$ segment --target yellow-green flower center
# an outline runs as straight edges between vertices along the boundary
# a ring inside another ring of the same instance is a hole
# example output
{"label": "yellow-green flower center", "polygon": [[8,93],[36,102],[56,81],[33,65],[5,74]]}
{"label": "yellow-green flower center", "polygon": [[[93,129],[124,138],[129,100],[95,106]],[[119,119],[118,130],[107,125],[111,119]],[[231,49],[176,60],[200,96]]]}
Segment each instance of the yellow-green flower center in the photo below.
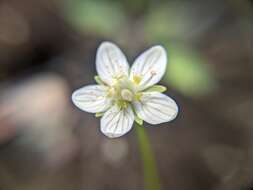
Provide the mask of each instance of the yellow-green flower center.
{"label": "yellow-green flower center", "polygon": [[121,108],[126,108],[132,101],[137,100],[136,95],[141,93],[137,92],[136,85],[134,81],[131,81],[127,78],[129,77],[120,77],[122,78],[117,78],[112,86],[111,85],[108,91],[108,96],[114,100],[117,105]]}
{"label": "yellow-green flower center", "polygon": [[122,92],[120,93],[123,100],[131,102],[132,101],[134,96],[132,92],[128,89],[124,89],[120,91]]}

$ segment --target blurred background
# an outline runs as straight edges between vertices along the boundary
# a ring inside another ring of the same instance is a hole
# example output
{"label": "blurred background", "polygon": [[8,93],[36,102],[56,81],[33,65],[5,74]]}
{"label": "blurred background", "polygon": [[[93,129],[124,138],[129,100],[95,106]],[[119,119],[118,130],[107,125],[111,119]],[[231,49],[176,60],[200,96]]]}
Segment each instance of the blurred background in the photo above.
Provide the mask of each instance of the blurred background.
{"label": "blurred background", "polygon": [[167,49],[169,62],[162,84],[168,87],[167,93],[176,99],[180,107],[180,113],[176,120],[158,127],[145,126],[148,132],[158,165],[163,190],[249,190],[253,188],[253,44],[253,0],[195,0],[189,1],[153,0],[23,0],[0,0],[0,190],[119,190],[144,190],[142,167],[135,130],[121,138],[110,140],[99,131],[99,120],[90,114],[79,111],[71,102],[70,97],[74,89],[94,82],[96,49],[103,40],[113,41],[120,46],[131,64],[137,55],[152,45],[161,44]]}

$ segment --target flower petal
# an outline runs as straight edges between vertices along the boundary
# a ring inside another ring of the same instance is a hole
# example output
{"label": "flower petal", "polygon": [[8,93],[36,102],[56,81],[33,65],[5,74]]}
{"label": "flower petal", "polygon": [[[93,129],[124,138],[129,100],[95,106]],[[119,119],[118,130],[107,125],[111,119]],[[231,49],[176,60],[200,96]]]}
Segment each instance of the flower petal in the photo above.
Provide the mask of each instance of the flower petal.
{"label": "flower petal", "polygon": [[165,49],[161,46],[154,46],[147,50],[138,57],[137,58],[131,68],[130,75],[130,79],[135,82],[137,81],[134,79],[138,79],[137,84],[139,85],[139,89],[142,90],[147,88],[159,82],[164,74],[166,70],[167,61],[167,57]]}
{"label": "flower petal", "polygon": [[110,100],[107,96],[107,93],[108,87],[100,85],[89,85],[76,90],[72,95],[72,100],[75,105],[79,108],[84,111],[93,113],[106,111],[111,105],[111,98]]}
{"label": "flower petal", "polygon": [[107,137],[114,138],[119,137],[127,133],[132,128],[134,120],[134,114],[132,110],[131,106],[129,106],[125,109],[121,109],[116,105],[115,105],[106,112],[103,116],[101,120],[101,129],[102,133],[106,135]]}
{"label": "flower petal", "polygon": [[176,118],[178,111],[178,107],[176,103],[173,99],[169,97],[164,94],[157,92],[144,92],[142,95],[141,100],[138,102],[134,102],[134,107],[138,117],[139,117],[148,123],[153,124],[158,124],[171,121],[172,120]]}
{"label": "flower petal", "polygon": [[114,44],[110,42],[103,42],[99,47],[97,51],[96,60],[96,67],[98,74],[100,77],[106,84],[111,85],[113,84],[115,78],[118,78],[124,76],[128,76],[129,68],[129,66],[127,60],[125,56],[119,48]]}

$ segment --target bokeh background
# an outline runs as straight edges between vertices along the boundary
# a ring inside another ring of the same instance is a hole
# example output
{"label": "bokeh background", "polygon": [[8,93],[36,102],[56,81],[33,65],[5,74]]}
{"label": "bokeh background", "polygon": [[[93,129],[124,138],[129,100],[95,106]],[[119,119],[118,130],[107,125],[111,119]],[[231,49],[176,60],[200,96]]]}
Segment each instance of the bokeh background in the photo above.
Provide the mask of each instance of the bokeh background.
{"label": "bokeh background", "polygon": [[161,83],[169,88],[167,93],[176,99],[180,107],[180,113],[176,120],[158,127],[145,126],[150,137],[157,163],[163,190],[250,190],[253,186],[253,47],[253,1],[247,0],[184,0],[178,1],[161,0],[0,0],[0,190],[140,190],[144,188],[142,167],[135,130],[121,138],[110,140],[99,131],[99,120],[91,114],[82,112],[73,106],[70,97],[73,90],[87,84],[94,83],[96,47],[104,40],[113,41],[121,47],[131,64],[137,55],[152,45],[160,44],[167,48],[169,62],[168,69]]}

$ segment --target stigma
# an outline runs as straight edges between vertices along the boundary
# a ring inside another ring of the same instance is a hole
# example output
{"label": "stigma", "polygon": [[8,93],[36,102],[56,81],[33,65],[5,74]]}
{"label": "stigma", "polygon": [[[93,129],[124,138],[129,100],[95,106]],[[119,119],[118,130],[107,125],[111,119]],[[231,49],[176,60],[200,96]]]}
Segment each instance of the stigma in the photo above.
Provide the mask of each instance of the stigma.
{"label": "stigma", "polygon": [[128,89],[122,89],[121,92],[121,96],[123,100],[131,102],[132,101],[134,96],[132,92]]}

